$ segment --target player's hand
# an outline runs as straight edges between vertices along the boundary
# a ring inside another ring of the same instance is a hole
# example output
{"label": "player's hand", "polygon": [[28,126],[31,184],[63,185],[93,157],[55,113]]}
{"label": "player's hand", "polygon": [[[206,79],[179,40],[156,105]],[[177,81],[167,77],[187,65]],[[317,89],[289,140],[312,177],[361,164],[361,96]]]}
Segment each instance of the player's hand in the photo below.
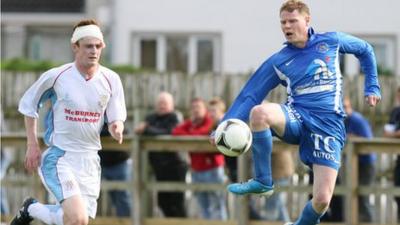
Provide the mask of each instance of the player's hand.
{"label": "player's hand", "polygon": [[217,145],[215,143],[215,131],[211,131],[213,132],[209,135],[209,140],[210,144],[215,145],[213,146]]}
{"label": "player's hand", "polygon": [[38,144],[32,144],[27,146],[27,151],[25,157],[25,163],[24,161],[25,167],[29,173],[31,173],[37,170],[37,169],[40,165],[41,157],[41,152],[40,148]]}
{"label": "player's hand", "polygon": [[373,95],[369,95],[371,96],[366,96],[365,99],[367,103],[370,107],[374,107],[375,106],[379,103],[380,99],[380,97]]}
{"label": "player's hand", "polygon": [[122,143],[123,139],[123,135],[124,125],[122,121],[115,121],[111,123],[108,126],[109,131],[112,137],[120,144]]}

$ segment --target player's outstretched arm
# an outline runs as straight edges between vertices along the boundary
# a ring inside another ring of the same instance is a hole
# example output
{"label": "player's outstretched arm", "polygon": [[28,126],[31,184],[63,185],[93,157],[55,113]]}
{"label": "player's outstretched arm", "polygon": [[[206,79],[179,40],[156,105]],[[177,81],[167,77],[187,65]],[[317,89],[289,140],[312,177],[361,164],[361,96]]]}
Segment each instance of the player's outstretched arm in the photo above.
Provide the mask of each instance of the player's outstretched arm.
{"label": "player's outstretched arm", "polygon": [[122,121],[118,120],[116,121],[114,121],[108,124],[108,128],[109,132],[114,139],[118,141],[119,144],[121,144],[123,140],[123,136],[124,124]]}
{"label": "player's outstretched arm", "polygon": [[32,172],[36,170],[40,164],[41,156],[41,151],[38,140],[37,135],[37,119],[32,117],[26,116],[25,117],[25,123],[27,139],[27,151],[25,157],[25,168],[26,168],[28,172]]}

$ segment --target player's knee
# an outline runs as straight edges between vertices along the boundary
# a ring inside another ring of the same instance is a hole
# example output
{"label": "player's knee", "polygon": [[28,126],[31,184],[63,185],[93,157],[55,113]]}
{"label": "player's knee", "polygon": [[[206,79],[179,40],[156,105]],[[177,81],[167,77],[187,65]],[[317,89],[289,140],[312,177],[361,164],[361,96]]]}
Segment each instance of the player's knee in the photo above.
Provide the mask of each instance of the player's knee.
{"label": "player's knee", "polygon": [[271,118],[270,114],[267,109],[266,106],[262,105],[258,105],[254,107],[253,107],[250,113],[250,123],[252,127],[269,127],[271,119],[270,116]]}
{"label": "player's knee", "polygon": [[65,224],[72,225],[88,225],[88,220],[87,216],[86,218],[80,217],[76,217],[78,218],[71,218],[71,220]]}
{"label": "player's knee", "polygon": [[89,219],[86,215],[82,214],[80,214],[68,215],[64,214],[64,224],[67,225],[88,225],[89,221]]}
{"label": "player's knee", "polygon": [[327,210],[330,203],[331,197],[329,194],[324,194],[320,193],[322,194],[318,194],[313,197],[313,205],[315,210],[319,213],[321,213]]}

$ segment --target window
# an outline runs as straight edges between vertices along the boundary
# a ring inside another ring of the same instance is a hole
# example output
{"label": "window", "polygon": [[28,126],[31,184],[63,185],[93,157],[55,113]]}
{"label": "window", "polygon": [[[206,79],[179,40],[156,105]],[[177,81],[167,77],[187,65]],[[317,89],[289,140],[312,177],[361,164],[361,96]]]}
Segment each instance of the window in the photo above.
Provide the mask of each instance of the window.
{"label": "window", "polygon": [[38,12],[59,13],[83,13],[85,9],[85,2],[87,1],[81,0],[25,0],[2,0],[1,5],[2,9],[1,12],[20,12],[24,13],[31,12]]}
{"label": "window", "polygon": [[152,70],[156,70],[156,41],[154,40],[142,40],[140,45],[141,45],[140,59],[142,68]]}
{"label": "window", "polygon": [[197,68],[198,72],[208,72],[213,70],[213,42],[210,40],[199,40],[197,43]]}
{"label": "window", "polygon": [[389,55],[389,51],[387,43],[382,43],[378,42],[376,43],[371,43],[372,47],[373,46],[376,59],[378,67],[378,73],[392,73],[395,71],[394,70],[393,66],[389,65],[391,64],[389,58],[388,60]]}
{"label": "window", "polygon": [[71,32],[69,27],[36,27],[27,27],[27,50],[26,54],[29,59],[36,60],[50,60],[58,62],[70,61],[73,57],[69,39],[70,38],[67,34]]}
{"label": "window", "polygon": [[168,38],[167,39],[167,70],[170,71],[175,71],[188,72],[188,42],[187,38],[183,37],[170,37]]}
{"label": "window", "polygon": [[175,71],[192,74],[196,73],[221,72],[220,34],[203,34],[169,33],[134,33],[132,37],[133,49],[132,53],[134,66],[146,69],[161,71]]}
{"label": "window", "polygon": [[[378,73],[383,74],[393,74],[397,71],[396,64],[399,56],[396,53],[396,37],[391,35],[356,35],[370,43],[374,49],[375,54],[378,67]],[[345,73],[349,73],[351,75],[361,73],[361,69],[357,60],[353,57],[349,57],[345,56]]]}

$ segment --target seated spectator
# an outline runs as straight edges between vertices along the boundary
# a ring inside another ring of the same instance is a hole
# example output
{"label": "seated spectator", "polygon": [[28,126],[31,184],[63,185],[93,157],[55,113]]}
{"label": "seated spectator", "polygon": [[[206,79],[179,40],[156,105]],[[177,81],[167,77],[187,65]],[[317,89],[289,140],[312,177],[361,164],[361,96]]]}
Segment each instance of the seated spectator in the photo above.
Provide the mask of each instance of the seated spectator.
{"label": "seated spectator", "polygon": [[[202,153],[190,153],[192,178],[193,183],[224,183],[226,179],[224,168],[224,156],[219,153],[211,153],[206,152]],[[212,130],[213,122],[207,111],[206,102],[200,98],[196,98],[191,101],[190,115],[191,117],[173,129],[172,134],[175,135],[199,135],[208,136]],[[200,192],[195,192],[195,196],[199,204],[201,211],[201,217],[205,219],[222,220],[227,220],[226,200],[225,191],[202,191]]]}
{"label": "seated spectator", "polygon": [[[130,181],[132,176],[132,161],[129,152],[125,151],[116,150],[110,149],[103,149],[97,153],[100,155],[100,163],[102,170],[102,179],[109,181]],[[116,215],[119,217],[130,217],[131,213],[132,200],[131,193],[127,190],[110,190],[108,193],[110,197],[111,201],[113,207],[115,207]],[[101,132],[101,136],[111,136],[109,132],[107,124],[105,124]]]}
{"label": "seated spectator", "polygon": [[[141,122],[135,129],[135,133],[141,135],[155,136],[158,135],[166,135],[171,134],[172,129],[179,123],[179,117],[174,108],[174,100],[171,94],[167,92],[161,92],[157,97],[155,104],[155,112],[148,114],[144,122]],[[185,181],[187,170],[187,165],[183,158],[178,153],[170,152],[150,152],[149,157],[150,163],[155,174],[156,179],[159,181]],[[159,192],[157,196],[158,198],[158,204],[165,217],[186,217],[187,213],[185,207],[184,192]]]}

